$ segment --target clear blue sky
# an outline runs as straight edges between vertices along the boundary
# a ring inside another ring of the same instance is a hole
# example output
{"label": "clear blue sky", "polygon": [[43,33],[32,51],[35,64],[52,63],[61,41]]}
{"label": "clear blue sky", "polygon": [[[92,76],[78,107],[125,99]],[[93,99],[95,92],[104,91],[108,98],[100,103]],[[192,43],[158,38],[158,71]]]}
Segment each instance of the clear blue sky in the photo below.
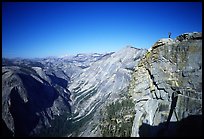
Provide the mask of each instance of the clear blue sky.
{"label": "clear blue sky", "polygon": [[18,57],[27,58],[55,56],[59,56],[67,54],[87,53],[94,52],[100,53],[116,51],[127,45],[131,45],[138,48],[150,48],[158,39],[168,37],[168,32],[172,32],[172,38],[174,38],[180,34],[187,32],[202,31],[202,2],[131,2],[127,3],[123,2],[94,2],[88,2],[84,3],[64,2],[59,3],[55,2],[36,2],[10,3],[6,2],[2,4],[2,56],[10,58]]}

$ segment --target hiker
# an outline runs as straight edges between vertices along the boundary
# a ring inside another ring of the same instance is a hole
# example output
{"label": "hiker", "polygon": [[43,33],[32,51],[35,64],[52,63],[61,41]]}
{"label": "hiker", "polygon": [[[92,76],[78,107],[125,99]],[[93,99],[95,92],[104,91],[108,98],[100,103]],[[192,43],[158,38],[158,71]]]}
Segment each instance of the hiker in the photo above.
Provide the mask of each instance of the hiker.
{"label": "hiker", "polygon": [[171,32],[168,33],[170,39],[171,36]]}

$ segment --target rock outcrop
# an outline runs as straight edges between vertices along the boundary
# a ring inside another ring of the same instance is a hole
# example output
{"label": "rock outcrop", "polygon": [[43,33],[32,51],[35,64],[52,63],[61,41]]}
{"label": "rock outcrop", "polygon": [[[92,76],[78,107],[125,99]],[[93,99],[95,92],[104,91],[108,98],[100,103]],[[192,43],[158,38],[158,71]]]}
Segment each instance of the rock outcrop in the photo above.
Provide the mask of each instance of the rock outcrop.
{"label": "rock outcrop", "polygon": [[[170,39],[161,39],[156,42],[140,61],[136,67],[135,67],[130,86],[129,87],[129,93],[134,101],[135,103],[135,110],[136,112],[133,124],[131,136],[135,137],[144,136],[177,136],[176,131],[172,132],[164,132],[172,128],[170,122],[178,122],[187,117],[193,115],[202,115],[202,33],[195,33],[186,33],[179,36],[174,40],[169,38]],[[147,129],[141,128],[143,125],[156,126],[155,130],[151,130]],[[164,126],[158,126],[162,123],[165,123]],[[177,125],[173,128],[177,129]],[[143,129],[143,132],[140,131]]]}

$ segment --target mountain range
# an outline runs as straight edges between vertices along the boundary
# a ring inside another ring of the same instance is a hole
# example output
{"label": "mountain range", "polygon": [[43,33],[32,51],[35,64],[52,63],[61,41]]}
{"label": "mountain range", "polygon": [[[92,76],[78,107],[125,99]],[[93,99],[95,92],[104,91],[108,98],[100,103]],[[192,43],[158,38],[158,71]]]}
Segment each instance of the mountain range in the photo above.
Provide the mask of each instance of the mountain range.
{"label": "mountain range", "polygon": [[201,136],[202,122],[202,32],[183,33],[174,39],[168,38],[159,39],[149,50],[135,48],[131,46],[124,47],[120,51],[103,54],[94,53],[86,54],[78,54],[75,56],[55,57],[31,59],[14,59],[2,58],[2,131],[3,136],[48,136],[83,137],[110,136],[117,137],[168,136]]}

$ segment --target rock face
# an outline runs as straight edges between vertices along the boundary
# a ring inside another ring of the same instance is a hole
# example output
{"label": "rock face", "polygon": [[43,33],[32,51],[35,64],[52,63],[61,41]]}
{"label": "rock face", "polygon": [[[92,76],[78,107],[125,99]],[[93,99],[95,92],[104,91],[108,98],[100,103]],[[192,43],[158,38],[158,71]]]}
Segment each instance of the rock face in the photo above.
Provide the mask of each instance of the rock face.
{"label": "rock face", "polygon": [[[94,115],[92,121],[87,125],[80,130],[84,131],[78,136],[100,136],[98,125],[100,115],[99,114],[99,110],[105,106],[105,105],[118,99],[123,91],[127,90],[133,69],[134,67],[147,50],[143,49],[138,49],[131,47],[125,47],[119,51],[110,55],[105,56],[100,60],[94,63],[88,68],[84,69],[82,73],[74,79],[69,88],[69,89],[72,94],[71,98],[74,103],[72,108],[74,116],[73,119],[79,122],[85,118],[90,115]],[[93,126],[96,126],[95,132],[93,132]]]}
{"label": "rock face", "polygon": [[[132,97],[135,103],[135,110],[136,112],[133,124],[131,136],[135,137],[144,136],[174,136],[178,135],[177,133],[178,125],[172,126],[171,122],[178,122],[185,118],[192,115],[202,115],[202,33],[186,33],[179,36],[174,40],[169,38],[170,39],[161,39],[155,43],[149,51],[145,55],[138,64],[134,70],[132,77],[131,83],[129,87],[129,93]],[[145,125],[153,126],[158,127],[153,130],[147,127],[145,128],[141,128]],[[201,124],[197,121],[197,125],[201,128]],[[166,123],[164,124],[161,127],[161,123]]]}
{"label": "rock face", "polygon": [[66,89],[67,81],[61,78],[52,75],[48,75],[43,71],[41,67],[4,66],[2,68],[2,118],[6,125],[9,130],[12,131],[15,136],[23,136],[34,135],[38,133],[40,128],[45,127],[50,127],[50,120],[54,118],[54,116],[59,115],[63,113],[70,113],[70,98],[69,100],[70,92]]}

